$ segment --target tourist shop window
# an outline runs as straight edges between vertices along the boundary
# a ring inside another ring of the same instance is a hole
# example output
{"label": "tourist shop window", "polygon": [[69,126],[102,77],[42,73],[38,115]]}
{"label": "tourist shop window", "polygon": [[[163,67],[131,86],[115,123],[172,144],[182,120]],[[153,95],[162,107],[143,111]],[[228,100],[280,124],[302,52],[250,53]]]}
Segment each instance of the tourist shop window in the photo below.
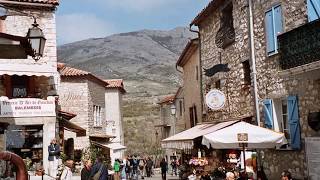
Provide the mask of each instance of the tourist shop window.
{"label": "tourist shop window", "polygon": [[298,110],[298,104],[297,97],[295,96],[289,96],[286,98],[272,99],[268,99],[264,100],[264,111],[265,125],[266,127],[274,130],[279,132],[283,132],[285,136],[288,141],[289,145],[287,147],[286,145],[280,148],[289,149],[300,149],[300,130]]}
{"label": "tourist shop window", "polygon": [[275,6],[274,6],[269,10],[265,13],[265,21],[266,41],[266,45],[267,55],[270,56],[274,54],[278,53],[278,49],[277,36],[281,33],[283,32],[283,26],[282,17],[281,6],[279,5]]}
{"label": "tourist shop window", "polygon": [[6,96],[10,98],[19,98],[34,97],[35,95],[35,89],[34,84],[35,86],[34,77],[26,76],[19,76],[15,75],[11,76],[7,75],[4,75],[3,78],[3,83],[6,89]]}
{"label": "tourist shop window", "polygon": [[242,62],[243,69],[244,79],[244,85],[249,85],[251,84],[250,65],[249,60],[245,60],[247,61]]}
{"label": "tourist shop window", "polygon": [[308,20],[310,22],[316,20],[320,18],[320,0],[307,0],[307,4]]}
{"label": "tourist shop window", "polygon": [[102,121],[101,114],[102,114],[101,110],[101,106],[97,106],[95,104],[93,107],[94,121],[94,126],[102,126]]}

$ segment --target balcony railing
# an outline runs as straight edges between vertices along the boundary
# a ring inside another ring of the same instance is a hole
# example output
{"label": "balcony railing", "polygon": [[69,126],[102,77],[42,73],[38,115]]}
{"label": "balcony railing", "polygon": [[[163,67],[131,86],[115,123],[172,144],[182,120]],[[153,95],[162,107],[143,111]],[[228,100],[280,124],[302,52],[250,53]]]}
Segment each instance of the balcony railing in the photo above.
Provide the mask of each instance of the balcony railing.
{"label": "balcony railing", "polygon": [[281,69],[285,70],[318,61],[320,60],[320,19],[315,21],[311,22],[292,30],[278,36],[279,47],[280,57],[280,63]]}
{"label": "balcony railing", "polygon": [[55,99],[54,97],[50,96],[46,100],[35,98],[21,98],[9,99],[6,97],[1,96],[3,97],[0,97],[0,118],[21,117],[41,117],[56,116]]}

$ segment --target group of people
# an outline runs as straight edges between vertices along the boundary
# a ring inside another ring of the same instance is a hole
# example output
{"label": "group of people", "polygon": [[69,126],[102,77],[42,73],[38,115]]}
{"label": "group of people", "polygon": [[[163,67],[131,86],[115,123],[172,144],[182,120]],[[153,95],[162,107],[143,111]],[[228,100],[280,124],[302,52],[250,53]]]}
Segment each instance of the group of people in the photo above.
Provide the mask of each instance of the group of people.
{"label": "group of people", "polygon": [[135,156],[128,156],[128,158],[124,160],[124,170],[126,175],[125,178],[128,179],[138,179],[138,176],[141,175],[141,177],[143,180],[145,176],[147,177],[151,177],[153,173],[152,168],[153,170],[154,163],[151,157],[142,158],[138,158],[135,154]]}

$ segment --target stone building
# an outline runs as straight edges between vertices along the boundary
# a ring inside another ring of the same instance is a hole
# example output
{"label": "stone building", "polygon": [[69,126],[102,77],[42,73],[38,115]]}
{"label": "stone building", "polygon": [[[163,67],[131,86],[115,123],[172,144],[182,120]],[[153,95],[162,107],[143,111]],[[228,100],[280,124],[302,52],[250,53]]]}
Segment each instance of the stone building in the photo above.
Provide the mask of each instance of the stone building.
{"label": "stone building", "polygon": [[198,39],[193,39],[189,41],[177,62],[176,65],[180,70],[181,68],[183,83],[183,99],[177,99],[179,105],[183,108],[184,116],[183,118],[185,122],[185,130],[193,127],[197,124],[202,122],[202,107],[200,87],[200,71],[199,52]]}
{"label": "stone building", "polygon": [[[278,149],[272,150],[265,150],[260,153],[260,165],[263,165],[269,179],[279,179],[282,170],[288,169],[296,178],[310,178],[312,174],[317,173],[314,168],[320,164],[312,164],[309,160],[316,157],[309,153],[317,150],[310,145],[308,151],[306,149],[311,137],[318,141],[320,135],[316,123],[319,119],[319,78],[319,50],[317,49],[319,40],[319,21],[314,19],[319,19],[319,1],[311,0],[278,0],[266,1],[262,0],[252,1],[253,29],[254,44],[250,44],[249,13],[249,4],[247,0],[231,1],[214,0],[209,3],[192,22],[190,26],[198,26],[200,33],[200,48],[202,68],[207,70],[202,72],[202,90],[204,95],[211,89],[220,89],[226,96],[226,104],[222,110],[212,111],[206,107],[204,121],[210,121],[219,122],[231,119],[240,119],[244,117],[255,117],[250,121],[256,124],[256,116],[254,92],[254,74],[250,52],[254,53],[256,67],[258,103],[261,125],[271,129],[285,133],[290,144]],[[210,74],[208,70],[218,67],[217,65],[227,66],[226,70]],[[313,122],[311,117],[315,117]]]}
{"label": "stone building", "polygon": [[[57,94],[56,86],[58,77],[57,68],[56,37],[56,27],[55,12],[58,5],[58,0],[46,0],[40,1],[28,0],[24,1],[14,0],[9,1],[0,1],[0,6],[4,13],[0,13],[0,97],[0,110],[0,150],[12,151],[25,159],[29,158],[32,162],[31,172],[37,168],[43,167],[47,172],[48,164],[48,152],[47,148],[51,139],[55,137],[57,128],[55,98],[53,97]],[[38,24],[38,26],[42,31],[46,40],[42,57],[38,58],[35,57],[34,49],[29,49],[32,47],[27,38],[28,29],[32,27],[35,19]]]}
{"label": "stone building", "polygon": [[122,153],[118,151],[126,148],[123,146],[122,117],[121,107],[122,103],[122,96],[125,92],[122,80],[103,80],[94,75],[89,72],[70,67],[62,63],[58,63],[58,69],[61,78],[58,91],[59,97],[59,108],[62,110],[77,115],[70,121],[87,130],[86,131],[86,136],[82,137],[75,137],[75,134],[65,132],[64,139],[73,139],[74,149],[77,150],[75,154],[76,159],[81,159],[81,150],[88,147],[92,144],[101,147],[106,150],[106,155],[110,155],[112,161],[116,158],[122,158]]}

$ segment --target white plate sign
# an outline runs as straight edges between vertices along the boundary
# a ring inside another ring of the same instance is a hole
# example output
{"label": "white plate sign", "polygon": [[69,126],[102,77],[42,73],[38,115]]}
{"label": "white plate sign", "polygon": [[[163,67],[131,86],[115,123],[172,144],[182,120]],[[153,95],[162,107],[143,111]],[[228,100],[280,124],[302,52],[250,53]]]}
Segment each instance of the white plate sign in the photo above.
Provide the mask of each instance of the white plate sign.
{"label": "white plate sign", "polygon": [[226,98],[225,97],[224,93],[219,90],[215,89],[212,90],[206,94],[206,102],[207,106],[213,110],[218,110],[224,107]]}

